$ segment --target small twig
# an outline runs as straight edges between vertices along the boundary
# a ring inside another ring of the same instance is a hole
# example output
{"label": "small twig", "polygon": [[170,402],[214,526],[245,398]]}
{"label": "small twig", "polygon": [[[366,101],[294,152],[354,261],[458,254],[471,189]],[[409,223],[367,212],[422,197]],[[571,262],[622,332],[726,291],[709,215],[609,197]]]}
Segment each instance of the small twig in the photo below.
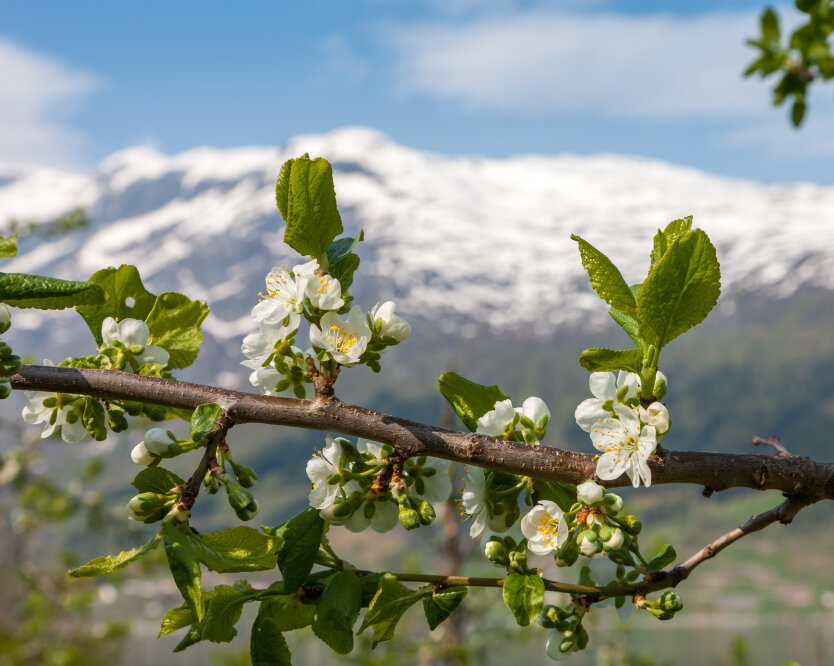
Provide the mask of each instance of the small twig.
{"label": "small twig", "polygon": [[225,411],[217,420],[207,436],[207,441],[203,455],[195,471],[186,483],[185,488],[177,508],[181,510],[190,510],[194,504],[199,493],[200,487],[210,466],[216,465],[216,456],[218,447],[224,442],[226,435],[233,424]]}
{"label": "small twig", "polygon": [[790,457],[792,456],[782,444],[780,438],[774,435],[767,439],[762,438],[757,436],[752,438],[752,444],[756,446],[771,446],[775,451],[777,456],[782,457]]}

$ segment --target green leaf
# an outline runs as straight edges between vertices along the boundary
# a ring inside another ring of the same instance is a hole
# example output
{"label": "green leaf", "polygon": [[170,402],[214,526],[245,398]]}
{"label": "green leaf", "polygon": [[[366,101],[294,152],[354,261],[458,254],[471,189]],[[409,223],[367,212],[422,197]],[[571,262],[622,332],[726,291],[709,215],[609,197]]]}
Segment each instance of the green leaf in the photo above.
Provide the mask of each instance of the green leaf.
{"label": "green leaf", "polygon": [[190,436],[193,442],[198,442],[208,436],[217,421],[223,414],[223,410],[217,403],[206,403],[198,406],[191,415],[190,424]]}
{"label": "green leaf", "polygon": [[104,301],[105,296],[100,286],[87,282],[62,280],[55,278],[17,273],[0,273],[0,301],[19,308],[60,309],[85,305],[91,308]]}
{"label": "green leaf", "polygon": [[362,607],[368,607],[379,589],[379,583],[384,573],[372,573],[367,575],[359,577],[361,589],[362,589]]}
{"label": "green leaf", "polygon": [[75,569],[68,572],[69,578],[77,578],[90,577],[110,574],[125,568],[140,559],[146,554],[155,548],[161,540],[161,536],[157,533],[150,540],[140,547],[121,552],[117,555],[98,557]]}
{"label": "green leaf", "polygon": [[346,237],[340,238],[334,241],[327,250],[327,255],[328,265],[332,267],[332,265],[344,257],[353,252],[360,242],[364,240],[364,232],[361,230],[356,238]]}
{"label": "green leaf", "polygon": [[608,257],[577,235],[570,235],[578,244],[582,263],[589,275],[591,286],[602,299],[613,307],[629,315],[634,316],[636,309],[636,303],[632,293],[620,272]]}
{"label": "green leaf", "polygon": [[548,481],[536,480],[534,483],[534,501],[547,500],[553,501],[564,511],[569,511],[576,501],[577,497],[576,485],[555,481]]}
{"label": "green leaf", "polygon": [[609,310],[609,314],[616,323],[619,324],[637,346],[639,348],[643,348],[643,342],[639,335],[639,326],[636,319],[612,307]]}
{"label": "green leaf", "polygon": [[760,18],[762,40],[769,43],[778,43],[780,39],[780,32],[778,15],[770,8],[767,8],[762,14]]}
{"label": "green leaf", "polygon": [[796,95],[791,112],[791,119],[793,126],[798,128],[801,125],[805,115],[806,109],[806,104],[804,100],[804,96]]}
{"label": "green leaf", "polygon": [[320,158],[312,160],[307,156],[287,161],[282,167],[276,186],[276,202],[286,225],[284,241],[300,254],[323,260],[332,241],[344,230],[337,207],[331,165],[327,160]]}
{"label": "green leaf", "polygon": [[104,292],[104,301],[96,301],[94,305],[82,305],[75,307],[87,323],[97,343],[102,344],[101,332],[102,322],[108,317],[113,317],[119,321],[126,318],[143,320],[147,317],[154,305],[156,297],[145,289],[136,267],[129,265],[122,265],[117,269],[112,267],[100,270],[91,276],[89,282],[99,285]]}
{"label": "green leaf", "polygon": [[359,634],[371,625],[374,630],[372,641],[372,648],[376,647],[379,643],[393,638],[396,625],[406,611],[430,592],[426,590],[414,591],[401,584],[397,578],[388,572],[381,577],[379,588],[365,614],[364,620],[360,628]]}
{"label": "green leaf", "polygon": [[467,587],[456,586],[443,589],[437,592],[433,592],[431,596],[423,599],[424,612],[431,631],[434,631],[438,625],[442,623],[463,601],[467,593]]}
{"label": "green leaf", "polygon": [[312,569],[315,557],[318,552],[324,530],[324,521],[320,516],[318,510],[309,507],[294,517],[276,531],[276,536],[282,539],[278,554],[278,565],[282,573],[286,592],[293,592],[305,582]]}
{"label": "green leaf", "polygon": [[[197,624],[197,620],[192,610],[185,604],[168,610],[162,620],[160,630],[156,638],[170,634],[184,627]],[[213,590],[203,591],[203,600],[204,604],[208,604],[215,594]]]}
{"label": "green leaf", "polygon": [[353,627],[358,617],[361,607],[361,588],[358,580],[352,571],[344,570],[334,575],[328,583],[317,605],[312,627],[314,633],[333,650],[340,654],[347,654],[352,650],[354,642],[353,633]]}
{"label": "green leaf", "polygon": [[0,236],[0,258],[5,258],[17,256],[17,235],[15,234],[5,237]]}
{"label": "green leaf", "polygon": [[647,572],[655,572],[663,570],[666,566],[674,561],[677,557],[675,549],[671,545],[666,544],[657,555],[648,562],[646,569]]}
{"label": "green leaf", "polygon": [[666,252],[675,240],[690,231],[692,225],[693,217],[688,215],[687,217],[675,220],[669,223],[663,231],[658,230],[654,238],[654,246],[651,255],[651,266],[654,266]]}
{"label": "green leaf", "polygon": [[503,600],[512,613],[520,626],[528,626],[540,616],[545,588],[542,578],[535,574],[510,573],[503,584]]}
{"label": "green leaf", "polygon": [[204,612],[203,602],[201,594],[201,573],[199,563],[192,543],[185,534],[180,526],[176,525],[171,521],[163,522],[161,532],[170,570],[173,578],[187,605],[192,611],[198,620],[202,620]]}
{"label": "green leaf", "polygon": [[163,347],[170,355],[167,367],[171,369],[186,368],[196,360],[202,341],[201,324],[209,312],[209,308],[204,301],[192,301],[180,293],[168,292],[159,295],[146,319],[146,323],[149,327],[151,344]]}
{"label": "green leaf", "polygon": [[453,372],[448,372],[439,377],[439,387],[441,393],[451,405],[463,423],[473,432],[477,430],[477,421],[485,414],[493,410],[496,402],[502,401],[510,397],[503,394],[497,385],[487,387],[468,380]]}
{"label": "green leaf", "polygon": [[185,483],[179,476],[168,470],[159,466],[145,468],[139,472],[130,484],[140,492],[153,492],[159,494],[164,494],[172,489]]}
{"label": "green leaf", "polygon": [[209,570],[221,573],[256,571],[274,569],[277,563],[277,551],[280,539],[262,533],[250,527],[239,526],[233,528],[200,534],[190,534],[197,557]]}
{"label": "green leaf", "polygon": [[297,593],[278,598],[261,601],[260,614],[268,614],[275,627],[281,632],[291,631],[311,625],[314,619],[316,608],[315,603],[303,603]]}
{"label": "green leaf", "polygon": [[85,400],[85,405],[82,417],[82,423],[89,434],[97,441],[103,441],[107,436],[107,429],[106,425],[107,417],[104,407],[96,398],[89,398]]}
{"label": "green leaf", "polygon": [[360,258],[355,253],[351,253],[344,256],[337,261],[330,265],[330,274],[339,281],[343,294],[352,286],[354,274],[360,263]]}
{"label": "green leaf", "polygon": [[716,304],[720,291],[720,269],[714,247],[703,230],[692,230],[677,238],[662,257],[651,269],[639,292],[637,317],[640,329],[640,337],[648,344],[653,344],[658,351],[679,335],[702,321]]}
{"label": "green leaf", "polygon": [[291,666],[291,654],[285,639],[273,620],[269,612],[264,612],[266,602],[262,602],[258,615],[253,625],[250,640],[250,659],[253,666]]}
{"label": "green leaf", "polygon": [[591,372],[609,372],[621,370],[638,373],[642,371],[643,353],[641,349],[615,350],[603,348],[585,349],[579,358],[579,365]]}
{"label": "green leaf", "polygon": [[243,604],[258,598],[264,591],[251,588],[247,581],[239,580],[232,585],[220,585],[214,588],[215,593],[210,602],[206,604],[206,612],[201,631],[202,638],[215,642],[230,642],[237,633],[235,625],[241,616]]}

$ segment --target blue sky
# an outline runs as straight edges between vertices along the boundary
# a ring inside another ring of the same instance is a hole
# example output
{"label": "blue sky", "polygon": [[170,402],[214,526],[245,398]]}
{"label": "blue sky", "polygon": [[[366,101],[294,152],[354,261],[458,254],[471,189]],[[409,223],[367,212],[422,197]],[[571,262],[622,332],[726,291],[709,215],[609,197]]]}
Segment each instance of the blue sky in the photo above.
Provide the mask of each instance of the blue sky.
{"label": "blue sky", "polygon": [[221,2],[210,0],[113,2],[28,0],[4,5],[0,35],[0,159],[88,168],[110,153],[137,144],[150,144],[169,154],[197,146],[281,145],[296,134],[322,132],[349,124],[376,128],[404,145],[443,153],[497,156],[524,153],[619,153],[653,157],[717,173],[766,181],[834,182],[834,102],[828,89],[814,93],[808,123],[799,133],[789,127],[785,109],[769,107],[769,85],[739,75],[754,56],[742,41],[755,33],[762,2],[645,2],[482,0],[333,0]]}

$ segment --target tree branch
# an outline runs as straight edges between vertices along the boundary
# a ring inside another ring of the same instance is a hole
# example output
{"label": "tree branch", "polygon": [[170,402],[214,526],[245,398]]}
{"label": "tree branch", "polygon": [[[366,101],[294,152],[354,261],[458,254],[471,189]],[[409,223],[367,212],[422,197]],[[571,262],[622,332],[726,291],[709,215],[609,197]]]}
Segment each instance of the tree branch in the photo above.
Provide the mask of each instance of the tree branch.
{"label": "tree branch", "polygon": [[[136,375],[109,370],[94,370],[25,365],[18,374],[9,378],[14,389],[80,394],[111,400],[131,400],[190,410],[208,402],[216,402],[235,423],[257,422],[335,432],[391,444],[404,457],[425,455],[533,477],[538,479],[580,483],[594,476],[596,456],[545,446],[533,446],[470,433],[457,432],[388,415],[344,403],[335,398],[320,397],[307,400],[270,397],[196,384]],[[662,456],[653,456],[649,461],[653,484],[685,483],[701,485],[712,491],[736,487],[780,491],[808,502],[834,498],[834,464],[818,462],[809,458],[685,451],[664,451]],[[610,488],[629,485],[626,475],[619,479],[600,483]]]}

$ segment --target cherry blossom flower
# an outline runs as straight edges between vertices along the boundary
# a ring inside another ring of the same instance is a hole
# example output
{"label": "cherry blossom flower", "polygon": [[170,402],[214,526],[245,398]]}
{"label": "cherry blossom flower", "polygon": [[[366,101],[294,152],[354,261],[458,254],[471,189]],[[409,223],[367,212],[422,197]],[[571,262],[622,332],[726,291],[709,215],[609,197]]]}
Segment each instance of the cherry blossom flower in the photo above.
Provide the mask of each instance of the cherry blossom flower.
{"label": "cherry blossom flower", "polygon": [[348,314],[347,321],[343,321],[335,312],[329,312],[322,316],[319,327],[315,326],[310,326],[310,339],[313,346],[327,351],[336,362],[345,365],[357,363],[364,352],[371,337],[371,332],[367,324],[366,317],[360,308],[355,306]]}
{"label": "cherry blossom flower", "polygon": [[614,480],[626,473],[636,488],[642,483],[648,488],[651,484],[651,473],[646,461],[656,448],[656,431],[652,425],[642,427],[636,410],[622,404],[616,404],[613,417],[599,418],[592,428],[590,434],[593,445],[602,453],[597,462],[596,474],[602,480]]}
{"label": "cherry blossom flower", "polygon": [[521,519],[521,532],[527,539],[528,551],[538,555],[545,555],[559,548],[566,541],[568,534],[568,529],[563,512],[556,503],[548,500],[541,500]]}
{"label": "cherry blossom flower", "polygon": [[[131,348],[143,348],[142,352],[131,355],[137,366],[156,362],[165,367],[169,360],[169,352],[161,347],[150,344],[150,332],[146,323],[141,320],[127,318],[117,322],[113,317],[107,317],[102,323],[102,347],[125,347],[129,352]],[[125,369],[130,372],[129,365]]]}

